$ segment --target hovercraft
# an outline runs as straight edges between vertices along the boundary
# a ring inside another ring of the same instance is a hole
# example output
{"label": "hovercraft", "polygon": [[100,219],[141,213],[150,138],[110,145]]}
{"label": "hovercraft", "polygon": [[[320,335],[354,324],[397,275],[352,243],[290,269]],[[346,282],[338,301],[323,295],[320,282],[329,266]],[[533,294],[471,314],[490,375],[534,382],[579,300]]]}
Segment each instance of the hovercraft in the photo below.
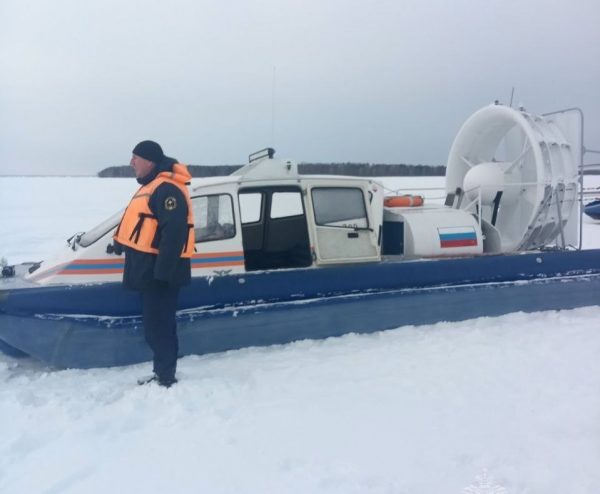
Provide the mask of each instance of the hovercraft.
{"label": "hovercraft", "polygon": [[600,198],[598,198],[588,203],[584,206],[584,213],[591,218],[595,220],[600,220]]}
{"label": "hovercraft", "polygon": [[[207,180],[191,191],[197,243],[192,262],[192,283],[181,291],[177,316],[181,355],[212,353],[250,346],[279,344],[307,338],[324,338],[352,332],[364,333],[404,326],[499,315],[511,312],[565,309],[598,304],[600,300],[600,250],[581,250],[581,203],[579,197],[582,155],[582,120],[578,112],[567,111],[538,115],[496,104],[481,108],[464,123],[452,146],[447,164],[445,204],[430,204],[398,190],[388,195],[378,180],[356,177],[301,175],[294,161],[275,158],[272,148],[251,155],[248,164],[231,175]],[[26,354],[54,366],[81,368],[123,365],[149,360],[152,356],[144,340],[139,295],[121,288],[124,258],[112,249],[112,236],[122,213],[118,212],[97,227],[72,237],[62,252],[40,263],[4,267],[0,291],[0,348],[11,354]]]}

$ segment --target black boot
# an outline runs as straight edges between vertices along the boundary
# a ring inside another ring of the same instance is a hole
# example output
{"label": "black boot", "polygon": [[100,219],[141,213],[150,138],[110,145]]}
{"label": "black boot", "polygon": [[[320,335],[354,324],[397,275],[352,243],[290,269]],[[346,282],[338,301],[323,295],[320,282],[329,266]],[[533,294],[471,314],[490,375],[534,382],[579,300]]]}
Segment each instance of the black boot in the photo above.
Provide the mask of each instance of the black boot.
{"label": "black boot", "polygon": [[167,388],[171,388],[170,387],[178,382],[178,380],[173,376],[174,377],[166,378],[158,378],[158,384],[163,387]]}

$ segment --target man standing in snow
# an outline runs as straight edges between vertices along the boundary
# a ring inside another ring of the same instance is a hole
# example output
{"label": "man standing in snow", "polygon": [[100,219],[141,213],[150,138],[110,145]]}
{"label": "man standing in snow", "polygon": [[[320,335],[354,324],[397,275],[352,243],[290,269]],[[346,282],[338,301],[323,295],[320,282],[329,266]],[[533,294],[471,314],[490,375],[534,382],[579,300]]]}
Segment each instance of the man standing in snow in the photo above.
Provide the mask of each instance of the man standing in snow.
{"label": "man standing in snow", "polygon": [[191,278],[190,260],[194,251],[194,234],[192,208],[187,186],[191,178],[186,166],[164,155],[161,145],[153,141],[143,141],[135,146],[130,164],[134,169],[137,180],[141,187],[134,195],[125,211],[114,237],[116,248],[125,248],[125,263],[123,281],[125,288],[141,292],[142,312],[145,338],[153,353],[153,375],[146,379],[139,379],[139,385],[154,381],[167,388],[178,382],[175,376],[178,354],[178,340],[176,330],[176,307],[180,287],[189,283]]}

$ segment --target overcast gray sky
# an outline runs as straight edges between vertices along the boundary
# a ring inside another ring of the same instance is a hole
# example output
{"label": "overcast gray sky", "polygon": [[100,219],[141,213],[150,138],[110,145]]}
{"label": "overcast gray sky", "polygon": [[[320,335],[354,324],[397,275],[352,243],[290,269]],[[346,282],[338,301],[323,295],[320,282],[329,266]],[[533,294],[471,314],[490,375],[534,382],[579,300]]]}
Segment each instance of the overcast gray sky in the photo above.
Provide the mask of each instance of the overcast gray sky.
{"label": "overcast gray sky", "polygon": [[150,0],[0,0],[0,174],[94,174],[106,166],[128,164],[133,146],[142,139],[156,139],[168,154],[191,164],[243,163],[251,152],[272,144],[280,156],[301,161],[361,161],[377,163],[444,164],[453,139],[462,122],[474,111],[498,98],[507,103],[514,85],[516,103],[523,103],[527,109],[539,113],[579,105],[586,114],[586,143],[589,148],[600,149],[600,0],[396,0],[392,1],[318,0]]}

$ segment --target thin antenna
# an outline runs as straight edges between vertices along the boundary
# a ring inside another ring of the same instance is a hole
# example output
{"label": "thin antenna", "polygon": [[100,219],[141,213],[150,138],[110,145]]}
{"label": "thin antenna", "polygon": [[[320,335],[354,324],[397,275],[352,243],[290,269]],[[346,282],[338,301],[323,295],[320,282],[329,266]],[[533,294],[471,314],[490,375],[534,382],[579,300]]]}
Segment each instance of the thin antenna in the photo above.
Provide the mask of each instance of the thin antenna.
{"label": "thin antenna", "polygon": [[514,93],[515,89],[513,85],[511,92],[510,102],[509,107],[512,108]]}
{"label": "thin antenna", "polygon": [[276,77],[276,66],[273,66],[272,78],[272,82],[271,115],[271,126],[270,147],[274,147],[275,144],[274,139],[274,132],[275,110],[275,99]]}

